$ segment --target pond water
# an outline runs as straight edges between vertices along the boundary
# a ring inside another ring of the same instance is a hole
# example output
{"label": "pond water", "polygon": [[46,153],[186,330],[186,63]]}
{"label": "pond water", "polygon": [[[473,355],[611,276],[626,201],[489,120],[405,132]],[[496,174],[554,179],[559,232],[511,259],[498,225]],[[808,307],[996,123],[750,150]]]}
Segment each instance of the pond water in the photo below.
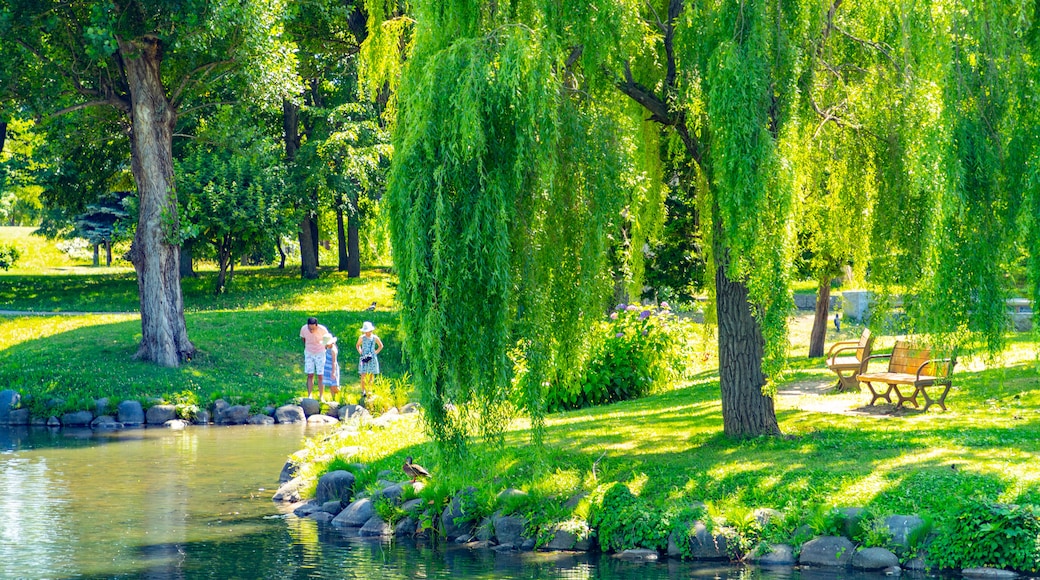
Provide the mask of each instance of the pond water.
{"label": "pond water", "polygon": [[[596,555],[549,553],[496,553],[451,545],[433,545],[409,540],[390,542],[358,538],[312,520],[296,518],[270,499],[278,485],[277,478],[287,456],[301,447],[304,438],[318,433],[300,426],[280,425],[260,427],[192,427],[185,430],[149,429],[101,432],[0,427],[0,578],[364,578],[409,579],[416,578],[633,579],[694,578],[792,580],[857,578],[848,573],[696,565],[668,560],[655,563],[630,563]],[[879,576],[858,575],[864,580]]]}

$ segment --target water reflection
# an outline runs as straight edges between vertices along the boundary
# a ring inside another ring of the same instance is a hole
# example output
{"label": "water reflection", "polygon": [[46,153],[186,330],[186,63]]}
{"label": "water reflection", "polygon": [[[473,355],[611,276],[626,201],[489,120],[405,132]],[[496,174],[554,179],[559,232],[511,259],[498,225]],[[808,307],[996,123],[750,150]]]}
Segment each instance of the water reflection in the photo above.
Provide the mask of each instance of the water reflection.
{"label": "water reflection", "polygon": [[301,426],[197,427],[179,431],[147,429],[95,433],[0,427],[0,578],[215,578],[338,579],[342,578],[431,579],[656,579],[693,578],[736,580],[877,580],[877,576],[841,572],[753,569],[735,566],[697,565],[671,560],[649,563],[636,563],[581,553],[496,552],[411,540],[388,542],[362,538],[314,521],[276,513],[279,508],[271,500],[284,459],[302,446],[304,437],[317,433]]}

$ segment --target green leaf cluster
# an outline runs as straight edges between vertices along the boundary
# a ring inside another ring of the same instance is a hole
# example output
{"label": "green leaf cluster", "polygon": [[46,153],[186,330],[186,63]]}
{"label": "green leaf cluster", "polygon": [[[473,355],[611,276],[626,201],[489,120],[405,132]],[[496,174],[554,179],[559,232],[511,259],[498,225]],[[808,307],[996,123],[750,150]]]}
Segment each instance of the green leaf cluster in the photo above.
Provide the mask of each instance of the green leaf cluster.
{"label": "green leaf cluster", "polygon": [[603,551],[614,551],[619,552],[626,549],[644,548],[658,550],[663,549],[667,543],[669,527],[658,508],[649,502],[633,494],[625,484],[615,483],[604,492],[601,503],[595,504],[589,518],[590,526],[597,530],[597,536],[600,547]]}
{"label": "green leaf cluster", "polygon": [[941,568],[991,567],[1031,572],[1040,571],[1040,512],[1035,505],[1017,505],[1000,503],[985,499],[970,499],[959,503],[954,513],[940,529],[937,537],[928,547],[929,561]]}

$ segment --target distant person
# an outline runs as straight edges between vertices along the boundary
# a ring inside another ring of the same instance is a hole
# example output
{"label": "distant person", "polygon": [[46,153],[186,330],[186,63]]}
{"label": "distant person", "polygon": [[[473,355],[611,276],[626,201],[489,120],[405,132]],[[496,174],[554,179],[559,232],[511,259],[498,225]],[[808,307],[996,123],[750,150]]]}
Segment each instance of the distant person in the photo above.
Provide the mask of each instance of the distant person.
{"label": "distant person", "polygon": [[365,321],[361,328],[361,333],[356,344],[356,348],[360,356],[358,370],[360,376],[362,400],[368,395],[368,388],[374,375],[380,374],[379,362],[377,357],[379,352],[383,349],[383,344],[378,336],[374,334],[375,327],[371,322]]}
{"label": "distant person", "polygon": [[840,332],[841,328],[841,324],[840,320],[839,315],[838,313],[835,313],[834,318],[834,323],[836,330],[836,331]]}
{"label": "distant person", "polygon": [[340,371],[338,361],[338,355],[337,338],[330,334],[323,336],[322,342],[325,347],[326,351],[325,363],[323,377],[323,384],[329,387],[330,393],[332,400],[336,400],[339,391],[340,381]]}
{"label": "distant person", "polygon": [[317,318],[310,317],[300,331],[300,336],[305,348],[304,370],[307,375],[307,397],[312,398],[313,383],[316,375],[319,389],[319,398],[324,394],[323,377],[326,355],[326,350],[322,340],[329,332],[325,326],[318,324]]}

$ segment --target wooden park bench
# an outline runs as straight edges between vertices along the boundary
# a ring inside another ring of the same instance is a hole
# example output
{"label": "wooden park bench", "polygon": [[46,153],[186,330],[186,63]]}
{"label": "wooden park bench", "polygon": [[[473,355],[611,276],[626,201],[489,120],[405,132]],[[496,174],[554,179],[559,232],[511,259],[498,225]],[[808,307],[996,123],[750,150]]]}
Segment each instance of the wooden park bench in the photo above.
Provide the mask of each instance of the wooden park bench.
{"label": "wooden park bench", "polygon": [[[946,411],[945,400],[952,385],[951,375],[956,362],[956,358],[933,359],[929,349],[912,347],[908,341],[897,341],[890,355],[871,355],[865,362],[865,371],[870,360],[885,358],[889,359],[887,372],[864,372],[858,375],[858,380],[867,385],[872,395],[871,405],[881,398],[892,404],[891,394],[895,394],[897,398],[896,406],[900,407],[905,403],[910,403],[919,408],[918,395],[925,399],[923,410],[927,411],[932,404],[937,404]],[[934,397],[927,392],[929,388],[942,389],[938,397]],[[883,392],[879,391],[881,385],[888,385]],[[879,388],[875,388],[874,383],[879,383]],[[905,390],[899,388],[905,385]]]}
{"label": "wooden park bench", "polygon": [[[827,354],[828,360],[828,368],[839,377],[836,386],[839,391],[859,391],[858,375],[866,370],[866,361],[871,355],[874,338],[869,329],[865,327],[859,341],[843,341],[832,344]],[[838,356],[840,353],[844,353],[852,351],[852,355]]]}

